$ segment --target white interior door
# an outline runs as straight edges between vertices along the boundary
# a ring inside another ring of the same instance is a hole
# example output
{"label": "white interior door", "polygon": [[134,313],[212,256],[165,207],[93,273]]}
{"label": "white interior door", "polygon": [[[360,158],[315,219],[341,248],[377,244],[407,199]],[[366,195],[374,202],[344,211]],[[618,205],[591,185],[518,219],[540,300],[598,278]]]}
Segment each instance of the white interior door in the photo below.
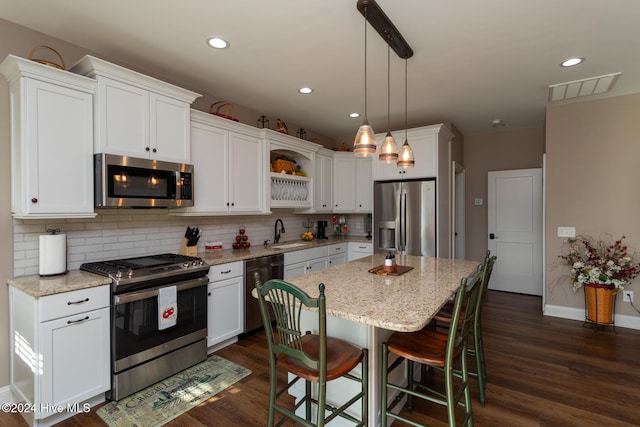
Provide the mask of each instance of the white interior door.
{"label": "white interior door", "polygon": [[542,175],[542,168],[488,172],[488,247],[493,255],[498,255],[489,285],[489,289],[534,295],[542,295]]}

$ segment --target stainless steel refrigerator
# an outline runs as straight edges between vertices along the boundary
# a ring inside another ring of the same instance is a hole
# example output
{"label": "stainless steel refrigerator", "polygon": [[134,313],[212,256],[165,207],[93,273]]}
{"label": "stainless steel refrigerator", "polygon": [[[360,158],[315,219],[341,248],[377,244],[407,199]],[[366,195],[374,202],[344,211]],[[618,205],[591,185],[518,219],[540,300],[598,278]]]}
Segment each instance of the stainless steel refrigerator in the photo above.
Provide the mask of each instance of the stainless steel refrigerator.
{"label": "stainless steel refrigerator", "polygon": [[436,192],[435,179],[429,180],[412,180],[374,183],[374,192],[373,235],[375,252],[391,252],[411,255],[430,256],[436,256]]}

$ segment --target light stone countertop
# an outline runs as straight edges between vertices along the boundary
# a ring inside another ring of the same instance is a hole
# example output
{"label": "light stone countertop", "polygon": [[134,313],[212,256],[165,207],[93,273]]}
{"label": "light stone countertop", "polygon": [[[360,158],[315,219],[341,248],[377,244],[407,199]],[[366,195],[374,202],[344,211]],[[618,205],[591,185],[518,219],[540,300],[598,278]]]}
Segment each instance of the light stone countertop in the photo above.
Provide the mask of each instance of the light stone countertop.
{"label": "light stone countertop", "polygon": [[24,276],[8,280],[8,284],[34,297],[41,297],[49,295],[67,292],[103,285],[108,285],[112,283],[110,278],[79,270],[73,270],[64,275],[60,275],[43,277],[36,275]]}
{"label": "light stone countertop", "polygon": [[393,331],[410,332],[422,329],[459,287],[461,279],[474,273],[480,263],[475,261],[396,255],[397,265],[412,266],[413,269],[399,276],[380,276],[367,271],[384,263],[384,253],[371,256],[287,280],[299,287],[313,297],[319,296],[318,286],[322,281],[325,285],[327,315],[345,319]]}
{"label": "light stone countertop", "polygon": [[[325,246],[334,244],[354,242],[367,243],[372,243],[372,240],[364,237],[329,237],[331,238],[321,240],[317,239],[310,241],[306,241],[300,240],[281,242],[276,245],[270,245],[266,246],[259,244],[253,244],[249,249],[225,249],[216,251],[197,254],[212,266],[232,262],[246,260],[279,253],[293,252],[320,246]],[[294,248],[280,249],[274,249],[273,246],[286,245],[292,243],[302,243],[306,246],[299,246]]]}
{"label": "light stone countertop", "polygon": [[[34,297],[39,297],[78,290],[112,283],[109,278],[80,270],[72,270],[63,275],[44,277],[36,275],[23,276],[9,279],[6,284],[13,286]],[[266,247],[262,245],[252,246],[248,249],[227,249],[210,253],[198,253],[200,257],[211,266],[260,257],[263,256],[306,249],[319,246],[325,246],[338,243],[359,242],[372,242],[362,237],[353,237],[349,238],[339,237],[322,240],[315,239],[309,242],[299,240],[291,242],[279,242],[280,246],[290,243],[305,243],[305,246],[285,249],[275,249],[270,245]]]}

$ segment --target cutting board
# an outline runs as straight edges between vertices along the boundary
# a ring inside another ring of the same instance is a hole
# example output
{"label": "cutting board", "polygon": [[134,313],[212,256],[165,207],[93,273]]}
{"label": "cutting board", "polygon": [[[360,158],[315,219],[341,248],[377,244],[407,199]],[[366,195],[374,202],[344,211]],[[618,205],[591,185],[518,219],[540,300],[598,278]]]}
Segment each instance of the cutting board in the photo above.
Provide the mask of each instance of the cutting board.
{"label": "cutting board", "polygon": [[368,270],[368,272],[383,276],[399,276],[413,269],[413,267],[409,266],[404,266],[398,265],[397,268],[396,272],[390,272],[384,271],[384,265],[380,265],[380,266],[375,267]]}

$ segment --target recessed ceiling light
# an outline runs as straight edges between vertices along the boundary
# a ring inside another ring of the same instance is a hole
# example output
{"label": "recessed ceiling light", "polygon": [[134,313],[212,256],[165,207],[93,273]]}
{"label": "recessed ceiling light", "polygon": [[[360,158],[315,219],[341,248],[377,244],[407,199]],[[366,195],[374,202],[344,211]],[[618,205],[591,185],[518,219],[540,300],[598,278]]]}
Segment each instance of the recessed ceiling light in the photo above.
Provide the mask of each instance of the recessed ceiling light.
{"label": "recessed ceiling light", "polygon": [[309,94],[313,92],[313,89],[309,87],[300,87],[302,88],[298,89],[299,93],[304,94]]}
{"label": "recessed ceiling light", "polygon": [[356,118],[360,117],[360,114],[356,112],[352,112],[354,113],[350,113],[349,116],[351,118]]}
{"label": "recessed ceiling light", "polygon": [[575,57],[577,58],[571,58],[567,59],[560,64],[561,67],[571,67],[577,65],[581,63],[586,59],[582,58],[579,58]]}
{"label": "recessed ceiling light", "polygon": [[230,43],[223,39],[218,37],[212,37],[207,39],[207,44],[212,47],[218,49],[224,49],[229,47]]}

